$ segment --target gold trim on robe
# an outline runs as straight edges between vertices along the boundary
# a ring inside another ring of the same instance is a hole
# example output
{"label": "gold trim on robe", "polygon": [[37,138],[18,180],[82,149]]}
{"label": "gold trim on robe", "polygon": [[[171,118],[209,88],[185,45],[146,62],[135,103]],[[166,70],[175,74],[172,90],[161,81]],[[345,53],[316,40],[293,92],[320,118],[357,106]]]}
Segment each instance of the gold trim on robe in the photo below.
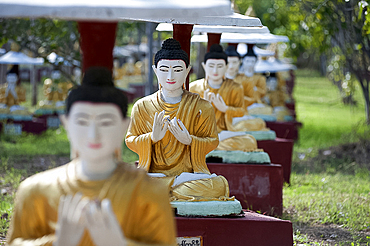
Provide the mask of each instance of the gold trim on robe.
{"label": "gold trim on robe", "polygon": [[[66,165],[34,175],[22,182],[16,195],[15,206],[7,239],[8,245],[51,245],[55,240],[55,227],[57,222],[59,198],[63,195],[81,193],[88,198],[102,200],[106,198],[110,200],[115,214],[129,245],[176,245],[175,240],[176,234],[174,220],[168,198],[167,188],[161,184],[149,178],[146,173],[124,163],[120,163],[112,175],[107,180],[91,181],[84,181],[77,178],[76,173],[76,160]],[[87,230],[86,229],[78,245],[85,246],[95,246]]]}

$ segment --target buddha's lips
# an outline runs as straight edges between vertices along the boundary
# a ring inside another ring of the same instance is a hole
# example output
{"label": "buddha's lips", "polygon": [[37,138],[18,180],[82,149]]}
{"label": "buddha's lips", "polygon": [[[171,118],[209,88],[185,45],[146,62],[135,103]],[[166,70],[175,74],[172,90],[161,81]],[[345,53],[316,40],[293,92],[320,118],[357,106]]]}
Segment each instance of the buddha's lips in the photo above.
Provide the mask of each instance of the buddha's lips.
{"label": "buddha's lips", "polygon": [[175,84],[177,82],[175,81],[166,81],[166,83],[171,84]]}
{"label": "buddha's lips", "polygon": [[90,143],[89,145],[88,143],[88,147],[94,149],[98,149],[102,147],[102,144],[101,143],[95,144]]}
{"label": "buddha's lips", "polygon": [[213,76],[218,76],[218,74],[214,74]]}

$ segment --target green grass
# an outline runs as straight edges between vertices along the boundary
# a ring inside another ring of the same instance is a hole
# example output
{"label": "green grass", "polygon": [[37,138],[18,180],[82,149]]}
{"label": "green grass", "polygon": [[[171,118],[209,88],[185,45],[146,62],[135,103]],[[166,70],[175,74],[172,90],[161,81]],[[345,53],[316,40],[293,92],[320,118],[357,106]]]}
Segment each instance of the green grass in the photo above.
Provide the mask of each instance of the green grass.
{"label": "green grass", "polygon": [[291,186],[284,186],[283,195],[284,213],[283,217],[293,222],[295,244],[310,245],[326,245],[326,243],[309,240],[306,234],[298,230],[303,225],[336,225],[351,232],[352,239],[345,242],[340,242],[340,245],[370,245],[370,237],[359,237],[358,232],[370,230],[370,165],[364,166],[352,161],[348,156],[344,155],[339,158],[336,156],[318,157],[319,150],[351,142],[360,142],[368,145],[370,138],[370,128],[364,124],[365,119],[364,102],[358,85],[353,98],[358,102],[357,106],[347,106],[342,103],[338,89],[325,78],[312,71],[302,70],[297,72],[296,84],[294,90],[294,97],[296,101],[296,109],[298,120],[304,124],[299,133],[299,141],[295,143],[294,150],[291,180]]}
{"label": "green grass", "polygon": [[284,187],[284,207],[289,211],[290,217],[294,222],[305,223],[337,224],[349,229],[359,231],[370,228],[370,185],[369,187],[370,179],[369,171],[362,170],[355,175],[331,174],[293,174],[291,177],[291,186]]}
{"label": "green grass", "polygon": [[365,120],[364,101],[359,87],[356,86],[355,98],[358,102],[358,106],[351,106],[343,105],[337,88],[324,77],[320,77],[317,73],[313,72],[309,73],[306,71],[298,71],[294,91],[294,97],[296,101],[296,110],[299,121],[303,122],[303,127],[300,131],[299,136],[299,142],[294,146],[298,150],[302,150],[314,147],[321,148],[340,144],[348,141],[346,134],[352,132],[354,127],[360,122]]}

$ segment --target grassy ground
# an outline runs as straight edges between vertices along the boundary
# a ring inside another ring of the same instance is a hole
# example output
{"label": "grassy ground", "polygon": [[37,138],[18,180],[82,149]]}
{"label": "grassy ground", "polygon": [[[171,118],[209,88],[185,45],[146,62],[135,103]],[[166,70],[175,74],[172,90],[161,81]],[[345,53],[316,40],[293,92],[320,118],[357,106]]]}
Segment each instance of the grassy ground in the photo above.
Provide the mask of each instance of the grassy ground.
{"label": "grassy ground", "polygon": [[[294,147],[291,186],[284,186],[284,211],[283,218],[291,220],[293,224],[295,245],[370,245],[370,158],[366,154],[370,148],[370,129],[360,123],[364,121],[363,99],[358,90],[355,96],[359,103],[358,107],[344,106],[341,102],[337,89],[326,79],[311,71],[298,71],[294,95],[296,99],[296,109],[299,121],[303,122],[303,127],[300,131],[300,138]],[[0,240],[6,233],[7,227],[13,204],[14,192],[21,180],[34,173],[68,161],[69,149],[68,137],[63,129],[50,130],[39,136],[25,135],[18,137],[0,136],[0,188],[3,193],[0,200]],[[126,162],[133,162],[139,158],[123,145],[123,157]],[[350,143],[355,143],[355,147],[344,145]]]}
{"label": "grassy ground", "polygon": [[363,124],[365,116],[362,96],[359,90],[354,94],[358,103],[357,107],[342,105],[337,89],[327,79],[319,76],[311,71],[298,71],[294,94],[296,101],[296,109],[299,121],[303,122],[303,127],[300,131],[300,137],[294,148],[293,164],[292,168],[291,185],[284,187],[283,193],[284,213],[284,218],[290,219],[293,223],[295,244],[306,245],[370,245],[370,158],[358,159],[351,149],[347,150],[343,147],[350,142],[356,142],[357,148],[365,148],[369,143],[369,128]]}

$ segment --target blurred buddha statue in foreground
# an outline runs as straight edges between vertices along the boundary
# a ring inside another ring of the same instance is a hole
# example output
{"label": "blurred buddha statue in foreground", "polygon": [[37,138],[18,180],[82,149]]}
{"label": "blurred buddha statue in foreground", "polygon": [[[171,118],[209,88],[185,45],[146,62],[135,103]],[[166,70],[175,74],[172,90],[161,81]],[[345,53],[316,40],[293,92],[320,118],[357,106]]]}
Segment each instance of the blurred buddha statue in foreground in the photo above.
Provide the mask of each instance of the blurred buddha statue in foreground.
{"label": "blurred buddha statue in foreground", "polygon": [[230,200],[228,182],[224,177],[211,174],[206,164],[205,159],[206,154],[216,148],[219,143],[214,111],[211,104],[207,101],[202,99],[196,94],[191,93],[184,89],[184,84],[190,69],[188,55],[181,47],[179,42],[173,39],[166,39],[162,45],[162,49],[156,53],[153,68],[157,76],[160,89],[153,94],[143,98],[136,102],[132,110],[131,121],[126,138],[126,145],[139,155],[139,168],[145,169],[151,176],[156,177],[166,183],[169,187],[172,201],[225,201]]}
{"label": "blurred buddha statue in foreground", "polygon": [[33,175],[22,182],[17,192],[15,206],[7,241],[8,245],[52,245],[56,246],[77,245],[85,246],[128,245],[175,245],[175,231],[171,208],[168,199],[167,188],[158,182],[150,178],[145,172],[120,161],[121,146],[129,121],[126,117],[127,105],[127,100],[119,90],[114,88],[111,71],[105,68],[96,68],[92,67],[87,70],[84,76],[82,85],[71,91],[66,100],[66,116],[61,118],[65,125],[72,148],[76,151],[78,157],[67,164],[50,170]]}
{"label": "blurred buddha statue in foreground", "polygon": [[195,81],[190,84],[190,91],[198,94],[202,97],[211,102],[214,107],[219,135],[221,141],[218,147],[219,150],[232,150],[253,151],[257,151],[257,143],[254,137],[245,133],[245,131],[269,131],[266,127],[265,122],[261,119],[252,117],[246,114],[244,107],[243,92],[242,86],[230,79],[225,78],[225,74],[227,69],[227,56],[219,44],[215,44],[211,46],[210,52],[205,55],[203,66],[205,70],[206,78]]}
{"label": "blurred buddha statue in foreground", "polygon": [[[262,99],[265,95],[267,91],[266,84],[266,79],[263,75],[257,74],[256,75],[254,71],[256,62],[257,62],[257,57],[253,49],[253,45],[248,45],[248,51],[244,58],[238,74],[235,77],[234,81],[242,85],[244,94],[244,106],[249,114],[272,114],[272,109],[270,106],[263,104]],[[235,57],[239,55],[234,47],[229,46],[227,54],[229,59],[235,59]]]}

